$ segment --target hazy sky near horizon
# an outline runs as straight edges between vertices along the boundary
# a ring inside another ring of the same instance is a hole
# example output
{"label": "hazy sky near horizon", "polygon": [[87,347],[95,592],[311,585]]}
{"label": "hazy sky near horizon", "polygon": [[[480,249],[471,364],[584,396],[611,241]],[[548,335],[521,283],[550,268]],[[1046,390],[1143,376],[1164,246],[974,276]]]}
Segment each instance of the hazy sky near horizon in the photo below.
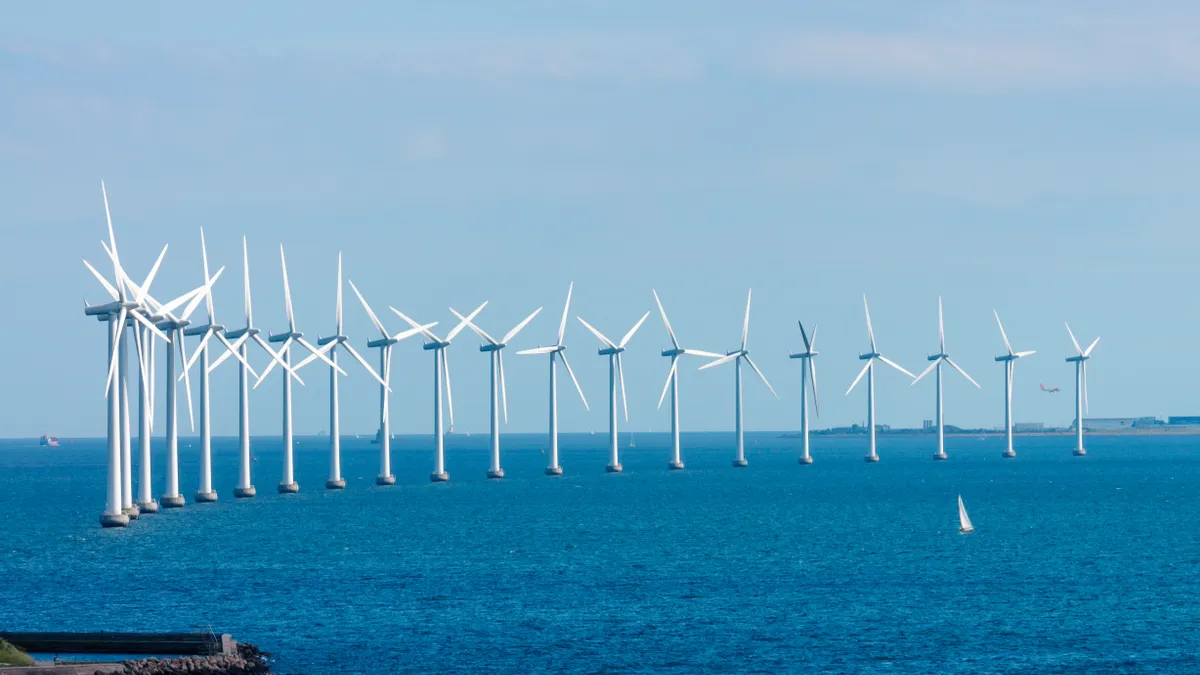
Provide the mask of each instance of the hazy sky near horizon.
{"label": "hazy sky near horizon", "polygon": [[[312,337],[332,332],[336,253],[390,331],[404,328],[387,305],[448,331],[453,315],[490,300],[478,322],[495,336],[544,305],[511,350],[552,343],[569,281],[576,284],[566,342],[592,410],[585,412],[565,377],[560,379],[560,420],[564,432],[606,428],[607,366],[577,315],[616,339],[646,311],[654,311],[626,353],[630,429],[668,429],[668,405],[655,409],[669,364],[657,352],[670,345],[650,292],[657,289],[685,346],[722,352],[738,343],[747,288],[755,290],[748,347],[782,398],[776,401],[747,370],[746,428],[780,430],[798,426],[799,364],[786,356],[801,345],[796,319],[819,326],[820,427],[864,420],[865,390],[844,396],[867,346],[861,295],[867,293],[881,352],[917,373],[937,346],[937,297],[945,298],[948,350],[984,389],[946,373],[947,423],[975,427],[1002,423],[1002,343],[991,312],[998,309],[1015,347],[1039,352],[1017,366],[1015,418],[1064,425],[1074,416],[1067,320],[1081,341],[1102,337],[1090,369],[1091,416],[1200,414],[1194,382],[1200,366],[1185,353],[1200,328],[1194,309],[1200,94],[1200,9],[1182,2],[920,3],[663,2],[343,3],[165,3],[24,3],[7,8],[0,36],[0,281],[14,302],[0,344],[10,359],[0,400],[0,436],[102,435],[105,331],[80,308],[104,295],[79,258],[106,271],[100,179],[106,179],[123,262],[134,277],[145,275],[164,243],[171,246],[154,288],[163,298],[200,284],[199,227],[205,227],[212,266],[228,266],[216,289],[217,320],[242,325],[240,237],[249,237],[256,324],[277,332],[285,325],[278,245],[286,245],[298,328]],[[393,429],[400,434],[430,432],[432,359],[412,340],[399,346],[394,363]],[[694,359],[681,370],[684,430],[733,428],[733,364],[699,373]],[[476,432],[487,429],[487,357],[466,332],[451,349],[456,428]],[[542,432],[546,424],[546,359],[507,355],[510,432]],[[878,422],[914,427],[933,415],[934,385],[882,370],[878,384]],[[369,434],[376,426],[378,389],[356,363],[342,386],[343,430]],[[312,365],[295,397],[297,432],[327,429],[327,371]],[[215,433],[236,433],[236,370],[231,360],[213,375]],[[280,382],[276,373],[252,395],[254,434],[278,434]],[[362,353],[375,332],[347,286],[346,330]],[[1063,394],[1041,394],[1037,383],[1063,387]]]}

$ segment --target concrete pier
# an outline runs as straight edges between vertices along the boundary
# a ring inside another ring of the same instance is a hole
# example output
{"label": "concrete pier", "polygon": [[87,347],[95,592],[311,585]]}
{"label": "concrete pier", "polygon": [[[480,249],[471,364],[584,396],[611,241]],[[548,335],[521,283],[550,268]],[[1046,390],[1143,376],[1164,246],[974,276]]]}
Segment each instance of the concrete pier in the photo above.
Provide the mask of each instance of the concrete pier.
{"label": "concrete pier", "polygon": [[1016,453],[1012,450],[1005,450],[1002,454],[1002,458],[1016,458]]}
{"label": "concrete pier", "polygon": [[327,490],[344,490],[346,486],[346,480],[338,478],[340,479],[330,479],[326,481],[325,486]]}
{"label": "concrete pier", "polygon": [[299,492],[300,486],[295,482],[288,483],[280,483],[277,489],[280,494],[293,494]]}
{"label": "concrete pier", "polygon": [[879,459],[878,455],[868,455],[863,458],[868,463],[878,463]]}
{"label": "concrete pier", "polygon": [[618,463],[616,464],[610,464],[606,466],[606,472],[611,473],[619,473],[623,472],[623,466]]}
{"label": "concrete pier", "polygon": [[395,475],[379,475],[375,480],[376,485],[381,486],[390,486],[395,484],[396,480]]}
{"label": "concrete pier", "polygon": [[210,503],[218,501],[218,493],[214,490],[209,492],[197,491],[194,496],[194,501],[197,503]]}
{"label": "concrete pier", "polygon": [[805,457],[800,457],[798,461],[799,465],[810,465],[814,462],[811,456],[807,456]]}
{"label": "concrete pier", "polygon": [[743,468],[748,467],[748,461],[743,458],[733,459],[732,466],[736,468]]}
{"label": "concrete pier", "polygon": [[443,472],[441,473],[431,473],[430,478],[431,482],[448,482],[450,478],[448,472]]}
{"label": "concrete pier", "polygon": [[685,466],[682,461],[677,462],[671,461],[668,465],[669,470],[676,471],[684,470]]}
{"label": "concrete pier", "polygon": [[241,487],[235,488],[234,493],[235,498],[242,499],[254,498],[256,495],[256,490],[254,486],[249,486],[245,487]]}
{"label": "concrete pier", "polygon": [[160,503],[161,507],[166,509],[177,508],[181,508],[185,505],[186,501],[184,497],[180,495],[175,496],[164,496],[160,498]]}
{"label": "concrete pier", "polygon": [[141,502],[137,504],[140,514],[153,514],[159,512],[159,503],[152,499],[145,502]]}
{"label": "concrete pier", "polygon": [[494,470],[487,470],[487,479],[500,479],[504,478],[504,473],[503,469],[498,469]]}
{"label": "concrete pier", "polygon": [[563,470],[561,466],[557,466],[555,467],[549,467],[544,470],[545,475],[552,476],[563,476]]}
{"label": "concrete pier", "polygon": [[1073,455],[1076,456],[1086,456],[1086,450],[1082,448],[1078,448],[1073,451]]}
{"label": "concrete pier", "polygon": [[104,529],[105,528],[125,527],[129,525],[130,519],[126,514],[122,513],[116,514],[101,514],[100,519],[100,523]]}
{"label": "concrete pier", "polygon": [[936,453],[933,455],[933,459],[938,460],[948,460],[948,455],[943,452],[941,453]]}
{"label": "concrete pier", "polygon": [[139,518],[140,512],[139,508],[135,505],[124,507],[121,511],[131,520],[135,520]]}

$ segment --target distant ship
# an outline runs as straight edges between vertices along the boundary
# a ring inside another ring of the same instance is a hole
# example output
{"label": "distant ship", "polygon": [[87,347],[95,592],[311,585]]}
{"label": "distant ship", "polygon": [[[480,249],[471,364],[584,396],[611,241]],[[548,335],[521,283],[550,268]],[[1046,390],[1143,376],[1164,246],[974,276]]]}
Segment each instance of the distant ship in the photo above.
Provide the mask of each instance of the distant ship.
{"label": "distant ship", "polygon": [[974,531],[974,527],[970,520],[961,497],[959,494],[958,499],[958,507],[960,523],[960,533],[964,534],[969,533]]}
{"label": "distant ship", "polygon": [[44,435],[40,436],[39,443],[40,446],[55,447],[59,447],[59,442],[57,437]]}

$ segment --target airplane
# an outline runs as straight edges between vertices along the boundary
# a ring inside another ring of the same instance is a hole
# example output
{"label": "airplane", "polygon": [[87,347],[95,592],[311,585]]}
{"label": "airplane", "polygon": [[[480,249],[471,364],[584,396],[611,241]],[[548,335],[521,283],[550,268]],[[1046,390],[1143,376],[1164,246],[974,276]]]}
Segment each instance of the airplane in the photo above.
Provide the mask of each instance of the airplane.
{"label": "airplane", "polygon": [[1058,387],[1046,388],[1043,383],[1039,385],[1043,392],[1050,393],[1056,393],[1061,392],[1061,388]]}

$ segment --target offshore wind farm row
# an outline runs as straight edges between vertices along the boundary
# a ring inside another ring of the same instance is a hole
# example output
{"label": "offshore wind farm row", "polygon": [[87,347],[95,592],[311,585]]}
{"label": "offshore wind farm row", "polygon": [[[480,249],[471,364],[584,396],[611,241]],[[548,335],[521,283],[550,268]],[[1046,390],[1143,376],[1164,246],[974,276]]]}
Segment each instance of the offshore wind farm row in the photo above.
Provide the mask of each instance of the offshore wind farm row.
{"label": "offshore wind farm row", "polygon": [[[102,304],[85,304],[85,314],[106,324],[107,473],[106,504],[99,521],[103,527],[122,527],[143,514],[186,505],[179,484],[179,385],[185,390],[189,422],[194,432],[199,417],[199,482],[193,501],[204,504],[219,499],[212,482],[211,372],[232,358],[239,367],[239,479],[233,495],[241,499],[254,497],[250,440],[250,395],[278,366],[282,383],[282,465],[278,492],[298,493],[293,460],[292,387],[305,367],[319,361],[329,369],[329,470],[326,489],[341,490],[347,485],[341,474],[338,379],[348,375],[339,356],[343,351],[380,386],[378,485],[392,485],[389,411],[393,350],[401,341],[420,336],[433,358],[433,462],[430,481],[446,482],[443,401],[452,430],[454,413],[449,363],[450,346],[465,329],[481,338],[480,351],[489,353],[490,395],[490,433],[488,479],[502,479],[500,422],[508,417],[504,350],[543,310],[539,307],[497,339],[480,327],[479,316],[489,303],[483,302],[466,315],[449,308],[457,323],[441,336],[433,332],[439,322],[419,323],[394,307],[387,308],[408,326],[400,332],[389,332],[353,281],[345,280],[379,335],[365,342],[368,349],[378,349],[377,369],[358,351],[343,332],[343,269],[338,255],[334,334],[310,342],[296,326],[283,244],[279,251],[288,329],[266,336],[254,323],[247,240],[243,237],[244,324],[232,328],[217,321],[212,290],[226,268],[211,273],[203,230],[200,235],[203,283],[163,303],[150,293],[167,251],[165,246],[141,283],[135,282],[121,263],[105,186],[101,184],[109,239],[101,245],[113,269],[109,279],[86,260],[82,261],[110,298]],[[656,290],[651,292],[672,347],[660,353],[671,360],[658,405],[661,409],[669,393],[671,412],[670,470],[683,470],[679,417],[679,371],[682,356],[707,359],[699,371],[734,363],[735,429],[734,467],[747,467],[743,428],[743,366],[748,366],[777,399],[778,395],[748,350],[752,294],[748,291],[740,347],[722,354],[682,346]],[[877,462],[874,385],[878,363],[907,376],[913,385],[934,374],[937,438],[935,459],[944,460],[943,367],[948,366],[978,388],[979,384],[948,355],[942,308],[938,300],[938,348],[921,374],[912,374],[879,351],[865,294],[863,300],[869,350],[857,357],[865,363],[845,394],[849,395],[865,377],[867,397],[868,464]],[[600,342],[597,354],[608,360],[609,472],[622,472],[618,444],[618,389],[624,420],[629,422],[622,355],[652,312],[648,310],[616,341],[577,315],[576,320]],[[566,336],[574,282],[569,284],[554,344],[521,350],[518,355],[549,356],[548,476],[560,476],[557,395],[558,362],[562,363],[586,409],[589,403],[567,357]],[[800,362],[801,465],[813,464],[809,442],[809,413],[818,414],[816,326],[809,330],[798,320],[802,350],[789,355]],[[151,441],[154,432],[157,353],[160,340],[166,345],[165,390],[166,486],[157,500],[153,495]],[[1087,404],[1087,364],[1099,338],[1084,349],[1067,326],[1074,353],[1065,360],[1076,367],[1076,456],[1085,455],[1082,418]],[[1036,352],[1014,350],[998,314],[994,315],[1006,350],[994,359],[1005,367],[1005,458],[1013,458],[1012,386],[1015,362]],[[137,362],[138,488],[135,499],[133,485],[129,344],[132,339]],[[260,373],[249,359],[252,344],[269,359]],[[198,416],[192,397],[191,378],[199,378]],[[302,349],[303,359],[293,361],[293,349]],[[196,343],[189,356],[187,338]]]}

